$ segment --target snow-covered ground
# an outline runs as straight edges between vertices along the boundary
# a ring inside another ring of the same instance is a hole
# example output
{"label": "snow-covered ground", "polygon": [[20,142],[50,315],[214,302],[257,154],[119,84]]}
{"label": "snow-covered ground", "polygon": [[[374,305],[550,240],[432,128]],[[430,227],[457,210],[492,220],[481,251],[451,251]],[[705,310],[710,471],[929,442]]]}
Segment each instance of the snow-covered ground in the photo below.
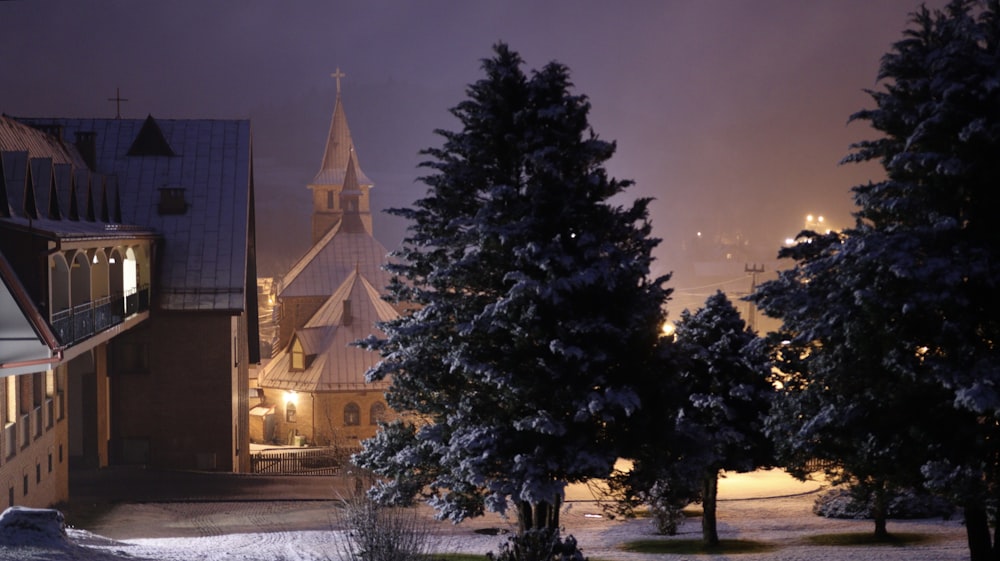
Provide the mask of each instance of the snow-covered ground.
{"label": "snow-covered ground", "polygon": [[[723,539],[732,538],[769,542],[776,548],[764,554],[704,555],[697,559],[737,559],[741,561],[872,560],[927,561],[963,560],[968,558],[964,529],[959,520],[890,521],[889,532],[926,534],[930,539],[916,546],[838,547],[812,545],[807,537],[822,534],[872,531],[871,521],[828,520],[811,514],[816,485],[789,485],[785,479],[763,473],[724,479],[720,488],[719,530]],[[285,505],[275,531],[226,533],[196,537],[139,537],[112,539],[81,529],[68,529],[65,539],[42,534],[25,536],[25,529],[18,536],[33,545],[0,546],[0,561],[124,560],[193,561],[313,561],[338,559],[343,532],[336,529],[334,513],[323,514],[320,504],[304,505],[304,514],[298,516],[295,505]],[[616,521],[599,517],[600,509],[590,501],[569,502],[561,518],[567,533],[575,536],[585,555],[593,559],[626,561],[683,559],[688,557],[623,552],[619,545],[630,540],[657,538],[648,519]],[[189,524],[203,534],[224,532],[228,521],[254,517],[245,512],[254,505],[239,502],[222,504],[182,503],[121,505],[118,519],[148,520],[150,536],[192,534],[182,528]],[[436,553],[467,552],[481,554],[495,550],[503,537],[474,531],[487,528],[506,530],[510,522],[497,518],[489,518],[458,526],[428,520]],[[696,539],[701,535],[698,518],[687,521],[675,539]],[[105,533],[113,534],[113,528],[105,527]],[[788,490],[793,494],[773,495]],[[312,523],[301,523],[307,517]]]}

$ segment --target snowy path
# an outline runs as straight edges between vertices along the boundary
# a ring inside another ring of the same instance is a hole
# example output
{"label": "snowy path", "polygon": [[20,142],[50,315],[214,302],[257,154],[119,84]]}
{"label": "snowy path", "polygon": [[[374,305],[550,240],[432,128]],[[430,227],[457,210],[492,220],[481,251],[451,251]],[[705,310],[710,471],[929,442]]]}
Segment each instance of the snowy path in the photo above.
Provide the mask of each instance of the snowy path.
{"label": "snowy path", "polygon": [[[147,503],[118,505],[104,526],[99,522],[90,528],[93,532],[70,530],[72,545],[61,548],[0,549],[0,561],[60,561],[65,560],[122,561],[127,560],[188,561],[322,561],[339,559],[339,540],[343,539],[331,501],[243,502]],[[872,531],[871,521],[829,520],[811,513],[815,492],[765,498],[745,498],[775,485],[774,491],[790,490],[785,482],[745,477],[723,481],[724,499],[719,504],[719,527],[721,538],[765,541],[776,547],[767,553],[730,555],[698,555],[697,560],[782,561],[870,561],[956,561],[968,559],[964,528],[959,520],[890,521],[889,532],[927,534],[931,539],[917,546],[837,547],[811,545],[807,538],[812,535]],[[655,536],[650,520],[613,521],[594,516],[601,512],[592,501],[569,502],[561,518],[567,533],[575,536],[586,557],[609,561],[668,561],[692,558],[688,556],[638,554],[621,551],[620,543],[637,539],[671,539]],[[430,520],[430,510],[424,509],[434,541],[433,551],[442,553],[465,552],[480,554],[495,550],[503,537],[478,533],[474,530],[509,529],[510,523],[497,517],[482,518],[458,526]],[[676,539],[696,539],[701,536],[698,518],[687,521]]]}

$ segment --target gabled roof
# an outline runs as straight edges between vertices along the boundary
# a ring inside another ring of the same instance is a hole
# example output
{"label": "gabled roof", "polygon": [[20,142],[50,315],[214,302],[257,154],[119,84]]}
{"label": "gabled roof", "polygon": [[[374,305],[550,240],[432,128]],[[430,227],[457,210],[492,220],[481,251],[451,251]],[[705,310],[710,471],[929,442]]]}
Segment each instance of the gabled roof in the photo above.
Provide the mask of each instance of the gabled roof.
{"label": "gabled roof", "polygon": [[[153,228],[166,239],[161,256],[158,283],[159,305],[165,309],[239,311],[246,309],[245,284],[252,256],[247,252],[251,231],[251,129],[248,120],[155,120],[149,119],[21,119],[24,123],[42,127],[60,127],[68,139],[76,134],[92,132],[98,173],[116,177],[118,189],[101,189],[91,181],[90,197],[85,197],[99,220],[102,214],[111,220],[118,213],[124,222]],[[188,205],[184,213],[159,213],[160,189],[181,189]],[[162,146],[152,154],[128,155],[139,139],[147,135],[154,138],[158,133],[175,155],[167,158]]]}
{"label": "gabled roof", "polygon": [[383,335],[375,326],[375,322],[392,320],[399,315],[391,306],[380,298],[378,291],[371,282],[355,270],[344,281],[302,329],[296,330],[293,339],[298,338],[307,356],[306,368],[300,371],[290,370],[290,356],[287,349],[266,365],[259,378],[260,387],[307,392],[323,392],[386,389],[390,382],[367,383],[363,375],[381,359],[378,353],[355,347],[352,343],[371,334]]}
{"label": "gabled roof", "polygon": [[[343,301],[351,301],[350,322],[354,321],[360,317],[361,324],[372,325],[377,321],[382,322],[398,317],[398,312],[387,302],[381,298],[380,291],[370,282],[356,270],[355,270],[319,309],[305,325],[306,329],[310,328],[344,324],[344,310]],[[363,308],[358,309],[354,302],[358,298]]]}
{"label": "gabled roof", "polygon": [[154,118],[150,114],[143,123],[142,127],[135,139],[132,143],[127,153],[128,156],[162,156],[171,157],[176,155]]}
{"label": "gabled roof", "polygon": [[331,294],[356,270],[373,284],[381,289],[387,287],[391,278],[391,274],[381,269],[387,258],[388,252],[382,244],[365,231],[349,231],[341,221],[329,231],[292,267],[282,280],[278,293],[279,298],[319,296],[326,296]]}
{"label": "gabled roof", "polygon": [[[32,157],[47,157],[52,159],[54,163],[68,163],[82,169],[86,168],[86,164],[77,151],[67,146],[56,137],[36,128],[24,124],[4,114],[0,116],[0,150],[15,152],[19,151],[30,153]],[[56,125],[53,129],[59,129]]]}
{"label": "gabled roof", "polygon": [[[117,181],[113,178],[91,172],[75,148],[64,143],[61,138],[24,124],[4,115],[0,117],[0,219],[4,228],[29,229],[36,234],[54,239],[85,238],[128,238],[153,236],[154,232],[149,228],[122,224],[118,204]],[[43,128],[62,136],[64,128],[60,125],[51,124]]]}
{"label": "gabled roof", "polygon": [[316,186],[339,186],[344,184],[344,180],[349,160],[353,160],[353,167],[356,174],[358,183],[369,187],[373,185],[371,181],[362,171],[357,157],[339,92],[338,92],[320,170],[309,185],[310,190]]}

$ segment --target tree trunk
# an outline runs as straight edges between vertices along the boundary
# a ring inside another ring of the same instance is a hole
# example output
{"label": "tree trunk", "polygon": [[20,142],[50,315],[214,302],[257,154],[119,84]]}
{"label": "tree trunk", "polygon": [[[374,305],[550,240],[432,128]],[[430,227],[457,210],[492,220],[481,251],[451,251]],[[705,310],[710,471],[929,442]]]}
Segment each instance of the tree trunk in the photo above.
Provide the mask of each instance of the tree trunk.
{"label": "tree trunk", "polygon": [[704,476],[702,483],[702,488],[703,514],[702,521],[703,541],[708,546],[715,546],[719,545],[719,540],[717,528],[717,519],[716,515],[717,507],[718,475],[718,471],[711,471]]}
{"label": "tree trunk", "polygon": [[875,486],[872,496],[872,514],[875,525],[875,538],[879,541],[886,541],[890,538],[887,529],[887,524],[889,496],[885,484],[880,483]]}
{"label": "tree trunk", "polygon": [[998,561],[998,556],[991,539],[988,516],[984,504],[978,503],[967,503],[964,508],[965,523],[967,530],[967,535],[971,561]]}
{"label": "tree trunk", "polygon": [[532,503],[527,501],[517,501],[518,525],[519,534],[523,534],[530,530],[535,530],[544,529],[552,531],[559,531],[559,511],[561,507],[561,497],[554,497],[553,501],[549,502]]}

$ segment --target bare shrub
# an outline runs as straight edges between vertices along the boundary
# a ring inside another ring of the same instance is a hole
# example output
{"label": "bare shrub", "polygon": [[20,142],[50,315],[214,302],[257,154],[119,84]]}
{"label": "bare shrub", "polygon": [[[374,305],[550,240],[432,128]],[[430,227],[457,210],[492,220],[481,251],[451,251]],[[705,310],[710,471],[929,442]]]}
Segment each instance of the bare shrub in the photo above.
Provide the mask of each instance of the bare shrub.
{"label": "bare shrub", "polygon": [[426,559],[429,553],[431,533],[426,521],[422,520],[414,509],[383,506],[368,497],[360,487],[349,496],[340,500],[340,522],[345,531],[345,539],[338,543],[342,560],[351,561],[416,561]]}

